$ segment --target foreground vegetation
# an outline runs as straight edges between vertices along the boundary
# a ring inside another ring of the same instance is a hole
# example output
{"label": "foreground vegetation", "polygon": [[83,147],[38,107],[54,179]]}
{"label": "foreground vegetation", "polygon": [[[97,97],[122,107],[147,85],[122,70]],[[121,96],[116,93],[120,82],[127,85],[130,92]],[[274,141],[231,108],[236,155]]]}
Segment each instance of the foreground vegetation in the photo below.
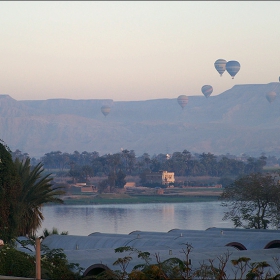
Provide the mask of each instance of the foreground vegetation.
{"label": "foreground vegetation", "polygon": [[274,228],[278,229],[280,225],[280,173],[269,174],[253,173],[237,179],[229,186],[225,188],[221,196],[222,202],[222,206],[226,207],[227,211],[225,212],[224,219],[229,219],[234,223],[235,227],[262,229]]}
{"label": "foreground vegetation", "polygon": [[[266,261],[252,262],[250,258],[241,256],[237,259],[230,259],[231,253],[227,251],[215,258],[206,260],[201,260],[200,265],[196,268],[191,261],[191,253],[193,249],[192,245],[187,243],[181,250],[185,258],[171,257],[162,261],[158,253],[152,254],[147,251],[141,251],[135,248],[129,246],[121,247],[115,249],[116,259],[112,264],[117,268],[114,270],[105,270],[101,271],[96,275],[83,276],[84,269],[77,264],[68,262],[62,249],[56,249],[50,250],[46,247],[43,247],[42,254],[42,279],[51,280],[99,280],[103,279],[122,280],[136,280],[140,279],[147,280],[151,279],[166,280],[191,280],[195,279],[208,280],[244,279],[251,280],[275,280],[280,279],[280,263],[278,258],[274,259],[275,265],[274,269],[270,269],[271,267]],[[24,277],[28,277],[33,278],[35,274],[35,259],[33,255],[21,252],[11,246],[4,245],[0,251],[0,275]],[[133,267],[131,271],[127,270],[128,264],[136,257],[139,263]],[[232,267],[232,271],[230,275],[226,267],[230,263]],[[124,251],[128,254],[123,257],[117,257],[117,253],[123,253]]]}
{"label": "foreground vegetation", "polygon": [[[169,258],[163,261],[157,253],[153,256],[156,261],[152,261],[152,255],[148,252],[143,252],[130,246],[120,247],[115,249],[115,253],[126,252],[129,254],[123,258],[119,258],[112,264],[119,268],[115,270],[106,270],[96,276],[89,276],[84,279],[90,280],[101,279],[124,280],[122,279],[135,280],[141,279],[144,280],[154,279],[163,280],[170,280],[174,279],[181,280],[190,280],[197,279],[206,280],[210,279],[221,280],[231,279],[264,280],[276,280],[280,279],[280,263],[278,258],[273,259],[279,272],[274,275],[270,269],[270,265],[266,261],[258,262],[250,262],[252,259],[245,257],[240,257],[237,259],[230,260],[230,254],[228,251],[214,259],[209,259],[208,262],[201,261],[199,267],[194,267],[191,262],[190,255],[193,248],[191,244],[184,244],[187,246],[181,249],[186,258],[182,259],[174,257]],[[139,263],[130,271],[126,271],[129,264],[133,259],[133,254],[139,259]],[[232,264],[233,270],[233,275],[230,276],[227,272],[226,266],[229,262]]]}
{"label": "foreground vegetation", "polygon": [[22,162],[17,159],[13,160],[9,148],[1,143],[0,144],[0,156],[1,156],[0,171],[0,237],[6,242],[18,236],[33,235],[40,226],[43,219],[43,216],[41,208],[45,203],[64,203],[58,196],[64,194],[64,191],[60,190],[60,187],[52,187],[52,179],[49,174],[42,176],[43,166],[40,162],[35,166],[31,168],[29,158]]}
{"label": "foreground vegetation", "polygon": [[[42,279],[50,279],[54,280],[59,279],[72,280],[70,279],[76,280],[81,279],[81,272],[83,269],[76,263],[69,263],[62,249],[53,249],[51,250],[45,246],[42,246],[41,257],[41,263]],[[8,244],[3,246],[0,250],[0,275],[11,276],[34,278],[36,274],[36,269],[35,265],[36,261],[34,254],[29,254],[22,252],[13,247],[15,240],[11,240]],[[29,244],[35,243],[30,240]]]}

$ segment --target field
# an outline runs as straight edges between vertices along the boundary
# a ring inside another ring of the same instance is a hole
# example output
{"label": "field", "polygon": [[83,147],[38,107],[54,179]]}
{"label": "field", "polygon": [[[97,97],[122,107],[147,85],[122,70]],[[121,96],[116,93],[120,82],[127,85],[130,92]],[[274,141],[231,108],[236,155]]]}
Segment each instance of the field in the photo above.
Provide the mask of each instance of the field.
{"label": "field", "polygon": [[189,188],[179,189],[174,188],[170,189],[166,189],[164,194],[153,194],[149,191],[139,194],[114,193],[96,194],[89,194],[69,195],[63,197],[64,204],[69,205],[89,205],[112,204],[126,204],[149,203],[171,203],[194,202],[198,202],[217,201],[222,191],[220,188],[193,188]]}

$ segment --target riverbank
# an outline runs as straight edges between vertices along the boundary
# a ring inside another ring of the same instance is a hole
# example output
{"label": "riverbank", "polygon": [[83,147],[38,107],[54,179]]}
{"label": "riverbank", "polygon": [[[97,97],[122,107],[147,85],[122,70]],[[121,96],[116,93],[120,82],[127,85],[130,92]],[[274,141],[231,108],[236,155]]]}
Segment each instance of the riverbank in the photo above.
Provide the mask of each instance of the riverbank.
{"label": "riverbank", "polygon": [[114,204],[128,204],[151,203],[173,203],[196,202],[203,202],[218,201],[221,193],[221,189],[216,189],[204,188],[200,189],[194,188],[196,189],[186,189],[183,191],[174,190],[165,194],[161,195],[152,195],[148,194],[134,195],[113,193],[89,195],[83,194],[78,195],[64,196],[63,199],[65,205],[91,205]]}

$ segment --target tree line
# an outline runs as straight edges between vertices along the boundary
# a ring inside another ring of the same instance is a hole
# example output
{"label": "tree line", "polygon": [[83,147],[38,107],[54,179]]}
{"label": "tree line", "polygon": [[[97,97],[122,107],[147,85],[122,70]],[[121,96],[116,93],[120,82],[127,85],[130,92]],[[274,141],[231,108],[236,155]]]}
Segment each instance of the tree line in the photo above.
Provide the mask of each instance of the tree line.
{"label": "tree line", "polygon": [[[261,172],[268,160],[275,164],[279,163],[277,159],[273,157],[267,157],[263,155],[257,158],[245,155],[238,157],[227,154],[218,156],[211,153],[191,154],[187,149],[181,152],[175,152],[170,155],[162,153],[150,156],[147,152],[140,156],[136,157],[134,150],[129,150],[125,149],[120,152],[112,154],[99,155],[97,151],[91,152],[85,152],[79,153],[77,150],[72,153],[63,153],[60,151],[53,151],[45,154],[39,161],[43,163],[46,170],[57,170],[56,173],[86,180],[90,177],[99,176],[107,176],[112,172],[121,172],[127,175],[135,176],[145,172],[158,172],[162,170],[173,172],[178,176],[202,176],[225,177],[234,177],[246,174]],[[12,153],[13,158],[25,159],[29,154],[23,154],[18,150]],[[36,164],[36,160],[31,158],[31,163]]]}

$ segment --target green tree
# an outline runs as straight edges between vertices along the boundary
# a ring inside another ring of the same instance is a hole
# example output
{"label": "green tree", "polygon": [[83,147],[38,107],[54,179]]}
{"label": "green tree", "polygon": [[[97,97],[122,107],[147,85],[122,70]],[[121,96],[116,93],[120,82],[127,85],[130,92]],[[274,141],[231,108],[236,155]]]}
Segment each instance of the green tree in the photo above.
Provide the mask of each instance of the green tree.
{"label": "green tree", "polygon": [[158,160],[157,158],[153,158],[151,161],[151,171],[154,172],[159,172],[160,169],[161,171],[161,164]]}
{"label": "green tree", "polygon": [[13,237],[17,234],[17,229],[20,221],[17,208],[18,206],[17,202],[18,202],[20,195],[19,191],[18,191],[21,187],[21,183],[16,169],[13,163],[11,154],[9,148],[0,140],[3,143],[0,143],[0,235],[4,242],[8,242]]}
{"label": "green tree", "polygon": [[126,174],[120,170],[119,170],[116,175],[116,179],[115,186],[118,188],[124,188],[125,183],[126,185],[126,179],[125,181],[126,175]]}
{"label": "green tree", "polygon": [[116,188],[123,188],[126,183],[125,179],[126,175],[125,173],[120,170],[117,172],[111,172],[109,173],[107,181],[110,187],[110,191],[112,191]]}
{"label": "green tree", "polygon": [[82,174],[86,182],[88,182],[89,177],[92,177],[94,174],[93,168],[89,165],[83,165],[81,169],[82,170]]}
{"label": "green tree", "polygon": [[[81,273],[83,269],[76,263],[69,263],[67,259],[65,254],[62,249],[50,249],[46,246],[42,246],[41,259],[42,279],[53,279],[60,280],[58,279],[76,280],[81,279]],[[34,277],[36,273],[35,268],[35,257],[26,253],[19,251],[15,248],[11,246],[5,245],[0,251],[0,275],[12,276],[21,277]],[[31,241],[26,244],[33,244],[33,241]]]}
{"label": "green tree", "polygon": [[146,169],[149,169],[150,171],[150,161],[151,163],[150,155],[148,153],[144,153],[140,158],[139,156],[139,160],[141,163],[140,165]]}
{"label": "green tree", "polygon": [[134,150],[130,150],[130,152],[128,156],[128,174],[132,175],[131,174],[132,172],[135,168],[136,158]]}
{"label": "green tree", "polygon": [[236,228],[239,227],[261,229],[267,229],[269,226],[278,228],[280,220],[280,186],[276,175],[256,173],[252,173],[236,180],[229,186],[224,189],[221,195],[222,203],[222,207],[228,207],[229,210],[224,213],[223,220],[232,220]]}
{"label": "green tree", "polygon": [[116,173],[113,171],[108,174],[108,178],[107,181],[110,187],[110,191],[111,193],[114,189],[116,185],[116,181],[117,177]]}
{"label": "green tree", "polygon": [[11,246],[5,245],[0,251],[0,275],[10,276],[27,277],[34,277],[35,275],[35,257],[31,256],[26,253],[19,251]]}
{"label": "green tree", "polygon": [[217,165],[216,156],[213,156],[215,155],[208,152],[207,154],[205,153],[201,153],[203,154],[199,155],[199,160],[202,166],[204,167],[203,170],[204,175],[210,175],[212,176],[217,175]]}
{"label": "green tree", "polygon": [[62,187],[52,187],[52,181],[51,174],[43,175],[44,169],[42,163],[38,163],[35,167],[31,168],[30,161],[29,157],[25,161],[21,161],[18,159],[15,160],[14,165],[20,178],[21,186],[18,190],[19,194],[18,201],[18,213],[20,216],[20,224],[18,230],[18,235],[34,235],[36,231],[41,225],[44,218],[42,212],[42,206],[47,203],[64,203],[58,196],[64,194],[64,191],[61,190]]}
{"label": "green tree", "polygon": [[182,153],[184,159],[185,167],[185,175],[189,175],[190,169],[190,163],[191,157],[192,157],[190,152],[189,151],[185,149]]}
{"label": "green tree", "polygon": [[184,176],[186,172],[186,167],[185,158],[183,154],[184,153],[178,152],[174,152],[171,159],[169,161],[171,164],[169,171],[173,170],[178,176]]}
{"label": "green tree", "polygon": [[257,159],[250,157],[247,159],[247,163],[245,167],[245,173],[248,174],[260,172],[264,169],[263,168],[266,164],[266,160],[267,158],[265,156],[261,156],[261,157]]}
{"label": "green tree", "polygon": [[44,176],[42,175],[44,171],[42,163],[37,164],[34,168],[31,168],[30,163],[30,158],[20,161],[17,157],[13,163],[10,149],[5,145],[0,142],[0,231],[1,237],[5,242],[9,242],[14,237],[21,235],[34,235],[34,234],[44,218],[41,209],[43,204],[51,202],[61,203],[63,202],[60,198],[56,197],[64,193],[60,188],[61,187],[52,188],[52,178],[50,178],[51,173]]}
{"label": "green tree", "polygon": [[43,238],[46,238],[47,236],[56,234],[59,235],[59,234],[62,235],[68,235],[68,231],[63,231],[60,233],[59,233],[57,228],[53,227],[52,230],[48,230],[46,227],[43,231]]}
{"label": "green tree", "polygon": [[100,181],[98,184],[98,193],[100,194],[102,193],[108,188],[109,184],[108,179],[107,179]]}
{"label": "green tree", "polygon": [[75,164],[71,164],[71,167],[68,173],[70,177],[71,176],[72,178],[72,180],[75,184],[82,176],[82,171],[80,166],[76,166]]}

